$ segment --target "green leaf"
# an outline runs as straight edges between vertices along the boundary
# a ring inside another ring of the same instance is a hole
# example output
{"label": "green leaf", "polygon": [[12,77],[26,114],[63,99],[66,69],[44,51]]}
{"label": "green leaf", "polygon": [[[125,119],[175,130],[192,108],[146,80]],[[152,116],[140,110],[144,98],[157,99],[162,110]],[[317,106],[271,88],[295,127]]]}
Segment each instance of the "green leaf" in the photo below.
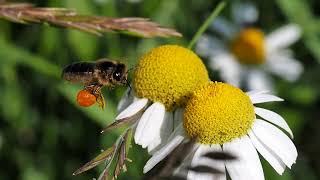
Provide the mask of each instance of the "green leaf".
{"label": "green leaf", "polygon": [[111,162],[113,154],[114,154],[115,149],[115,145],[113,145],[113,146],[109,148],[101,153],[96,157],[92,160],[84,165],[73,173],[73,175],[77,175],[88,170],[93,168],[101,163],[106,161],[107,163],[107,164]]}
{"label": "green leaf", "polygon": [[131,142],[132,144],[132,137],[133,133],[132,129],[128,129],[125,136],[125,141],[126,139],[125,143],[126,151],[125,149],[126,155],[127,158],[129,153],[131,146],[132,148]]}
{"label": "green leaf", "polygon": [[43,55],[49,55],[53,54],[54,50],[56,49],[59,44],[59,30],[57,29],[45,26],[44,28],[43,26],[43,32],[41,35],[42,37],[38,47],[39,47],[39,52]]}
{"label": "green leaf", "polygon": [[[80,60],[91,60],[94,58],[94,54],[96,53],[98,41],[97,36],[83,32],[71,30],[69,31],[68,32],[68,40],[71,46],[75,52],[76,52],[77,56],[81,58]],[[78,1],[70,0],[66,0],[66,5],[68,8],[72,8],[76,10],[79,14],[94,14],[96,10],[94,9],[93,5],[90,1],[84,0],[76,0]],[[81,19],[81,16],[77,17]]]}
{"label": "green leaf", "polygon": [[92,60],[95,58],[94,56],[96,52],[97,48],[98,41],[96,36],[89,34],[84,33],[86,32],[72,31],[68,31],[68,40],[70,44],[70,45],[76,53],[79,58],[82,58],[80,59],[76,59],[72,61],[85,61]]}
{"label": "green leaf", "polygon": [[267,161],[262,158],[261,157],[261,161],[262,163],[265,176],[265,179],[270,180],[293,180],[292,175],[290,169],[288,169],[281,175],[277,174],[276,172],[270,165]]}
{"label": "green leaf", "polygon": [[21,178],[25,180],[48,180],[50,179],[47,174],[46,174],[37,168],[32,166],[31,164],[30,166],[24,169],[22,175],[22,177]]}
{"label": "green leaf", "polygon": [[294,87],[293,87],[289,93],[291,99],[298,103],[302,104],[306,106],[311,105],[317,100],[318,94],[319,93],[318,90],[306,85],[298,85]]}

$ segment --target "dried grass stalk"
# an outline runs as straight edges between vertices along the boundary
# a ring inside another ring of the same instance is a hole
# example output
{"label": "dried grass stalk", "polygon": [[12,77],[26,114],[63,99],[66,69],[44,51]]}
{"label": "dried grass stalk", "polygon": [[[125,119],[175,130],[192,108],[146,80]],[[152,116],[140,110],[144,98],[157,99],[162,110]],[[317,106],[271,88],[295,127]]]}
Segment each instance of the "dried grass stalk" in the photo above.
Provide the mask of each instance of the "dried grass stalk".
{"label": "dried grass stalk", "polygon": [[79,15],[76,11],[64,8],[43,8],[35,7],[31,4],[27,3],[0,3],[0,18],[10,21],[18,23],[47,23],[53,25],[62,27],[75,29],[97,35],[101,35],[105,32],[116,32],[145,37],[149,38],[152,37],[168,37],[172,36],[181,37],[182,35],[178,32],[173,29],[162,27],[160,25],[145,18],[133,17],[115,18],[100,16],[93,16]]}

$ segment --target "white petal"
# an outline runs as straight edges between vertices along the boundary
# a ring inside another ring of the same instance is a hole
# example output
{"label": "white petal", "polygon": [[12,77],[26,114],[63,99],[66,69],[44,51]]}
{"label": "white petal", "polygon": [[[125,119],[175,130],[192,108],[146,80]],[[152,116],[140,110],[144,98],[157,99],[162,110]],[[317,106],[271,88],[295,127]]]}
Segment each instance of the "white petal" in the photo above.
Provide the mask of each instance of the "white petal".
{"label": "white petal", "polygon": [[248,77],[246,78],[247,80],[248,89],[251,90],[262,90],[273,91],[273,85],[272,80],[269,75],[264,72],[265,71],[259,70],[249,70],[247,74]]}
{"label": "white petal", "polygon": [[283,101],[284,100],[276,96],[267,94],[255,94],[250,96],[249,96],[253,104],[255,104],[267,102],[279,101]]}
{"label": "white petal", "polygon": [[295,42],[300,38],[301,34],[301,30],[299,26],[294,24],[290,24],[282,27],[268,35],[266,38],[266,45],[267,53],[284,48],[289,46]]}
{"label": "white petal", "polygon": [[122,119],[128,117],[129,117],[135,114],[145,107],[147,105],[148,101],[148,99],[144,98],[140,99],[138,99],[135,101],[119,114],[118,115],[116,118],[116,120]]}
{"label": "white petal", "polygon": [[122,111],[130,105],[133,101],[133,97],[132,92],[129,91],[133,91],[129,88],[127,88],[127,89],[123,95],[122,96],[119,102],[117,107],[117,111],[120,112]]}
{"label": "white petal", "polygon": [[267,70],[272,73],[288,81],[292,82],[297,80],[303,71],[303,67],[301,63],[290,55],[290,56],[284,53],[278,52],[271,55],[267,58],[266,67]]}
{"label": "white petal", "polygon": [[295,146],[289,137],[288,137],[280,130],[271,124],[262,120],[257,119],[253,125],[252,129],[257,138],[265,145],[276,154],[280,157],[283,162],[290,168],[296,161],[297,157],[297,151]]}
{"label": "white petal", "polygon": [[185,137],[183,128],[181,123],[181,125],[180,126],[176,128],[169,138],[168,143],[164,146],[158,151],[153,154],[153,155],[147,162],[143,169],[143,173],[147,173],[150,170],[155,166],[169,154],[183,141]]}
{"label": "white petal", "polygon": [[286,166],[276,154],[262,143],[258,140],[254,133],[250,130],[248,134],[253,144],[258,151],[269,163],[276,171],[278,174],[282,175],[282,174],[284,171]]}
{"label": "white petal", "polygon": [[174,121],[173,119],[174,123],[174,128],[178,127],[183,121],[184,108],[177,108],[174,112]]}
{"label": "white petal", "polygon": [[204,34],[199,39],[196,45],[195,49],[198,54],[205,57],[208,57],[226,49],[225,45],[224,47],[224,42],[214,37]]}
{"label": "white petal", "polygon": [[257,21],[259,14],[257,9],[254,5],[254,4],[247,2],[234,2],[231,7],[233,18],[239,25],[244,25],[249,23],[253,23],[256,21]]}
{"label": "white petal", "polygon": [[237,26],[226,19],[220,16],[215,19],[210,27],[212,29],[217,32],[223,36],[227,39],[232,39],[236,33],[238,30],[239,32],[239,27],[237,27]]}
{"label": "white petal", "polygon": [[249,96],[261,94],[265,94],[269,92],[270,91],[264,90],[252,90],[245,93]]}
{"label": "white petal", "polygon": [[223,151],[228,152],[234,154],[239,158],[234,161],[226,161],[226,167],[231,179],[242,180],[263,180],[264,178],[263,170],[259,158],[258,154],[255,148],[246,134],[245,136],[241,137],[223,145]]}
{"label": "white petal", "polygon": [[207,173],[198,173],[191,171],[188,172],[188,174],[187,179],[192,180],[199,180],[197,179],[206,180],[213,180],[211,179],[220,180],[224,180],[226,179],[225,166],[223,161],[215,161],[208,158],[202,157],[205,154],[209,152],[221,152],[222,150],[221,146],[219,145],[200,145],[200,146],[196,151],[191,162],[191,166],[194,167],[194,166],[203,165],[220,170],[220,171],[224,172],[223,174],[219,175],[215,175]]}
{"label": "white petal", "polygon": [[179,167],[175,170],[173,174],[178,176],[183,177],[186,179],[188,174],[188,172],[187,168],[191,166],[191,163],[193,159],[195,153],[201,145],[202,144],[195,143],[194,146],[190,152],[185,158]]}
{"label": "white petal", "polygon": [[291,130],[285,120],[278,114],[272,111],[266,109],[255,107],[255,113],[264,119],[282,128],[288,132],[290,134],[291,138],[293,138],[293,134]]}
{"label": "white petal", "polygon": [[152,141],[157,141],[153,143],[160,144],[160,138],[161,126],[164,120],[165,112],[165,108],[163,104],[161,103],[155,102],[146,110],[140,119],[137,126],[134,138],[136,143],[140,145],[144,148],[148,146]]}
{"label": "white petal", "polygon": [[240,85],[242,75],[242,71],[241,66],[234,58],[231,54],[225,53],[221,53],[214,56],[210,57],[209,66],[210,67],[215,70],[219,70],[220,72],[221,78],[228,83],[237,87],[241,86]]}
{"label": "white petal", "polygon": [[[155,140],[152,140],[148,146],[148,151],[151,155],[155,151],[156,151],[166,143],[173,130],[173,113],[171,112],[165,112],[165,116],[163,122],[160,126],[160,131],[154,139]],[[154,127],[155,130],[159,129],[159,127]],[[151,127],[150,127],[151,129],[153,128]]]}

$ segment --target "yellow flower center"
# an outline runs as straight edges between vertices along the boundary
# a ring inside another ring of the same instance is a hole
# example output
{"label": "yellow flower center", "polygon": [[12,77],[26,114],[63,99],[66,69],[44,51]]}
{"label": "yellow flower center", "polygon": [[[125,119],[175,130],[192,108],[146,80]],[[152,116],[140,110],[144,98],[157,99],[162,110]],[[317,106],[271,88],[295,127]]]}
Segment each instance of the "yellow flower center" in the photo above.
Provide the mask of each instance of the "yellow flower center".
{"label": "yellow flower center", "polygon": [[210,82],[210,83],[196,90],[191,97],[186,106],[183,124],[187,134],[190,137],[197,137],[199,142],[203,144],[222,144],[230,141],[235,138],[240,137],[246,134],[251,126],[255,118],[254,106],[248,96],[244,92],[237,88],[227,84],[219,82]]}
{"label": "yellow flower center", "polygon": [[263,32],[258,29],[254,28],[248,28],[243,30],[242,30],[231,43],[231,50],[241,63],[248,64],[261,64],[265,62],[265,47],[264,36]]}
{"label": "yellow flower center", "polygon": [[155,102],[159,102],[163,103],[168,111],[174,110],[178,106],[184,105],[196,87],[198,87],[209,82],[208,72],[200,58],[190,50],[176,45],[165,45],[158,47],[151,50],[140,59],[134,75],[134,86],[137,97],[145,97]]}

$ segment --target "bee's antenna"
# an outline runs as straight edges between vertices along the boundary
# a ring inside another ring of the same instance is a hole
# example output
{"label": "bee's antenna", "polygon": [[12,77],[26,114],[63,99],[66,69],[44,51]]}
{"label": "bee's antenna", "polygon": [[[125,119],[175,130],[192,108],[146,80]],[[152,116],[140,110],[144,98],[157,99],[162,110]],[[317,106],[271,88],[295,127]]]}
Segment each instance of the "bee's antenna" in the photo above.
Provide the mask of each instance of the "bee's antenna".
{"label": "bee's antenna", "polygon": [[127,80],[127,84],[131,91],[132,87],[129,80]]}
{"label": "bee's antenna", "polygon": [[126,83],[129,88],[129,90],[127,96],[129,96],[132,90],[132,87],[129,80],[127,78],[127,83]]}
{"label": "bee's antenna", "polygon": [[132,71],[138,68],[138,66],[134,66],[136,67],[132,67],[126,71],[128,72]]}

